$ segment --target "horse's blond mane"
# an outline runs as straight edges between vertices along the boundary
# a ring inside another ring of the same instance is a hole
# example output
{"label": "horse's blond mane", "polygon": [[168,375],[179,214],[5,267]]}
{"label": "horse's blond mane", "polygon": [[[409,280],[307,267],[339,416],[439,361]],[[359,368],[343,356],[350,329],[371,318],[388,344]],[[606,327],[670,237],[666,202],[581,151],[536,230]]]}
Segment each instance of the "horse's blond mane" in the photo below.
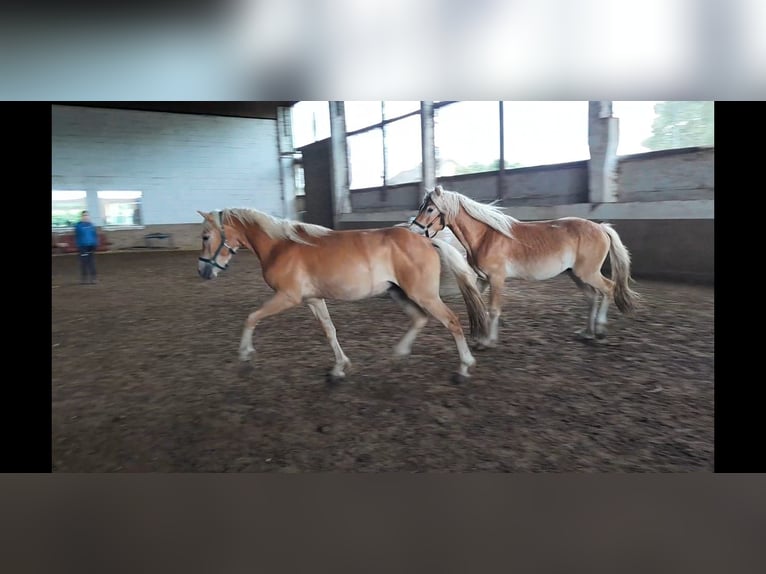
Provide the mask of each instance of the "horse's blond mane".
{"label": "horse's blond mane", "polygon": [[245,224],[252,223],[257,224],[271,239],[286,239],[298,243],[309,245],[314,245],[301,237],[298,232],[302,231],[313,238],[329,234],[332,230],[323,226],[286,219],[278,218],[257,210],[249,208],[232,208],[223,210],[223,217],[229,217],[240,221]]}
{"label": "horse's blond mane", "polygon": [[441,189],[441,193],[430,192],[428,196],[444,216],[447,224],[453,223],[461,207],[473,218],[484,223],[507,237],[512,237],[512,227],[518,220],[504,213],[501,207],[490,204],[482,204],[460,193]]}

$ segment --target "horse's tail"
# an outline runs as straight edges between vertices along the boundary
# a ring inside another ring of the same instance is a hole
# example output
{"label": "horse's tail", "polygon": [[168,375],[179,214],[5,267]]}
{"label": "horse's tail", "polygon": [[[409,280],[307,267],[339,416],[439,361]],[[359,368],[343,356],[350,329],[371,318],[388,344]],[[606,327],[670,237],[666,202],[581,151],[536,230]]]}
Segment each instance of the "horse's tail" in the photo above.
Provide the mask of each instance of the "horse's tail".
{"label": "horse's tail", "polygon": [[621,312],[625,314],[630,314],[634,312],[640,299],[639,295],[629,287],[629,283],[631,280],[630,270],[631,262],[630,255],[620,238],[617,232],[612,228],[611,224],[605,223],[600,224],[609,237],[610,241],[610,251],[611,277],[614,282],[614,300],[616,305]]}
{"label": "horse's tail", "polygon": [[431,238],[431,241],[437,249],[443,264],[451,270],[455,277],[459,289],[466,304],[469,318],[470,330],[471,335],[480,340],[488,337],[490,324],[487,307],[476,286],[476,277],[464,258],[458,250],[447,242],[439,239]]}

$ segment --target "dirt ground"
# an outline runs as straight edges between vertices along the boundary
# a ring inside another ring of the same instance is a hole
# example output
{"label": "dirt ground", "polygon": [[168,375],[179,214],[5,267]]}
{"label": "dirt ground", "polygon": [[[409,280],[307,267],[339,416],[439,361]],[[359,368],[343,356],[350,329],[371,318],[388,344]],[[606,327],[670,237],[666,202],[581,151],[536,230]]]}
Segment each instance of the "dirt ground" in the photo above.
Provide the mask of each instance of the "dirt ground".
{"label": "dirt ground", "polygon": [[[308,472],[327,471],[676,472],[713,470],[714,291],[709,287],[638,281],[634,287],[644,296],[644,309],[632,319],[610,309],[610,335],[604,344],[586,344],[572,334],[584,324],[588,308],[584,298],[566,276],[543,282],[509,282],[499,348],[475,353],[477,364],[468,383],[455,386],[449,378],[459,362],[453,340],[447,330],[432,319],[415,343],[411,357],[394,361],[391,350],[407,328],[406,317],[392,300],[382,297],[354,303],[327,302],[342,346],[353,363],[347,381],[330,387],[324,377],[334,358],[319,324],[305,305],[266,320],[255,330],[253,369],[245,370],[236,355],[243,321],[271,292],[262,279],[256,257],[242,252],[217,280],[202,281],[196,273],[196,252],[147,250],[97,255],[98,285],[79,285],[76,255],[52,257],[52,347],[53,471],[62,472]],[[459,294],[444,297],[468,329],[465,308]]]}

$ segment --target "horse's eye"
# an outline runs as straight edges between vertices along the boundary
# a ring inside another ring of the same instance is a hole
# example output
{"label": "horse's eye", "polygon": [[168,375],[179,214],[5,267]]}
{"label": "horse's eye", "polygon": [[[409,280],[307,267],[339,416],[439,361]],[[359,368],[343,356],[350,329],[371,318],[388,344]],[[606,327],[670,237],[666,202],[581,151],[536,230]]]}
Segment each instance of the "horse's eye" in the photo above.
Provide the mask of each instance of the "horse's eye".
{"label": "horse's eye", "polygon": [[434,208],[430,207],[427,209],[427,213],[430,213],[434,210],[432,209]]}
{"label": "horse's eye", "polygon": [[202,237],[202,241],[205,242],[207,242],[209,240],[209,236],[206,235]]}

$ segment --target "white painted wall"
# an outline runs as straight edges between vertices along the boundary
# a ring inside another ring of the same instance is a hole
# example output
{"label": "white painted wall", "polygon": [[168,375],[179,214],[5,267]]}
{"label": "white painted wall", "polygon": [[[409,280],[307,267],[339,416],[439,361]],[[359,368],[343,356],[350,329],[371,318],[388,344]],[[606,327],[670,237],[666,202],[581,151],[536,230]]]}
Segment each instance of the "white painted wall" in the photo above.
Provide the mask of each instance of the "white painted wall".
{"label": "white painted wall", "polygon": [[143,221],[145,225],[192,223],[201,221],[196,211],[236,207],[255,208],[280,217],[284,216],[276,120],[241,118],[53,105],[52,110],[52,189],[87,190],[89,195],[89,208],[97,225],[101,224],[95,192],[106,189],[143,191]]}

